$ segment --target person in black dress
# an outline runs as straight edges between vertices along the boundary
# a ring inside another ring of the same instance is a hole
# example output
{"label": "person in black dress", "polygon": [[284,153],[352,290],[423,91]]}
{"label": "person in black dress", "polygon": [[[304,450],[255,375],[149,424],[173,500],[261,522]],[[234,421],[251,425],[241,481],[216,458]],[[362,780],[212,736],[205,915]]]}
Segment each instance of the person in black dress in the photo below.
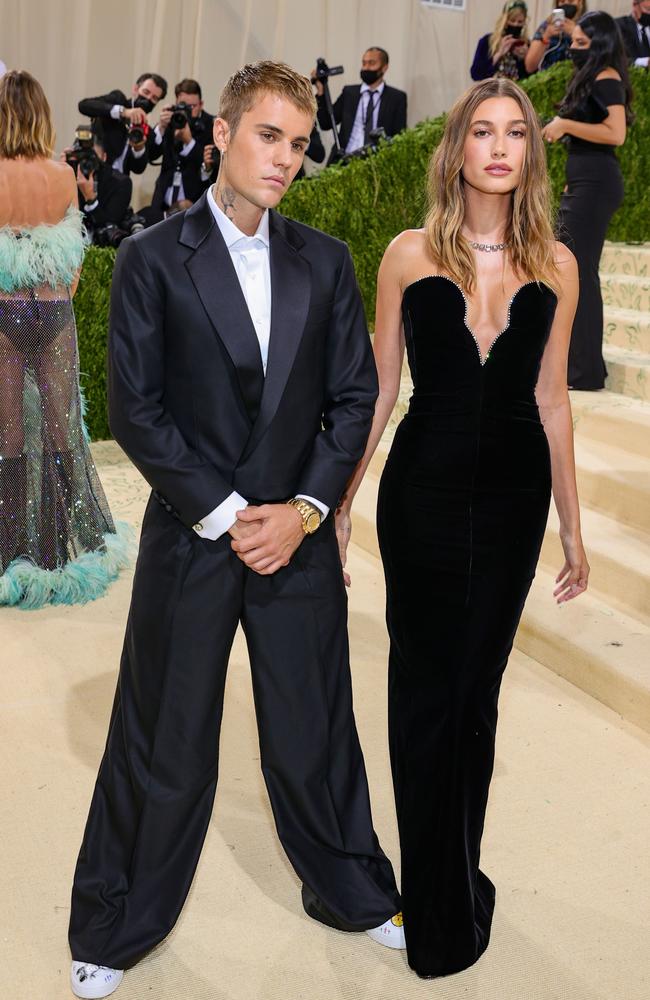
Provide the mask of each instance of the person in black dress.
{"label": "person in black dress", "polygon": [[553,488],[565,558],[553,595],[560,604],[586,590],[589,569],[581,539],[566,372],[567,353],[578,288],[576,261],[567,248],[552,239],[543,141],[534,110],[526,95],[510,80],[493,79],[475,84],[453,107],[430,170],[431,205],[424,230],[403,231],[388,247],[379,270],[374,348],[381,385],[368,447],[351,480],[337,515],[339,546],[344,566],[352,500],[396,402],[405,345],[414,386],[408,412],[397,429],[379,489],[378,533],[386,580],[389,636],[389,739],[401,847],[403,915],[409,965],[423,978],[445,976],[471,966],[488,946],[496,889],[479,867],[481,837],[493,765],[499,688],[520,616],[536,568]]}
{"label": "person in black dress", "polygon": [[603,308],[599,274],[600,257],[610,220],[623,201],[623,181],[614,149],[625,141],[627,123],[631,121],[631,91],[622,40],[614,19],[609,14],[596,11],[584,15],[576,24],[569,53],[575,64],[575,70],[557,116],[543,130],[544,139],[552,143],[568,135],[567,184],[561,202],[557,232],[577,256],[580,279],[580,294],[570,345],[568,371],[569,387],[582,390],[598,390],[603,388],[607,373],[602,354]]}

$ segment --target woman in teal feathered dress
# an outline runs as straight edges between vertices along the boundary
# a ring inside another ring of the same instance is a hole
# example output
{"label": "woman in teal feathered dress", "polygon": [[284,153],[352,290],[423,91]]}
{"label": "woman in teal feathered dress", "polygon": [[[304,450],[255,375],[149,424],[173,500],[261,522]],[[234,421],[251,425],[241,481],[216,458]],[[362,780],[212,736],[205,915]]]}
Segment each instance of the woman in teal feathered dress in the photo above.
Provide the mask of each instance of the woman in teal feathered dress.
{"label": "woman in teal feathered dress", "polygon": [[128,529],[116,529],[84,436],[78,374],[78,356],[72,300],[81,268],[85,241],[78,207],[76,178],[69,165],[51,160],[54,138],[49,106],[40,84],[28,73],[11,71],[0,80],[0,604],[32,609],[48,604],[79,604],[101,596],[128,560]]}

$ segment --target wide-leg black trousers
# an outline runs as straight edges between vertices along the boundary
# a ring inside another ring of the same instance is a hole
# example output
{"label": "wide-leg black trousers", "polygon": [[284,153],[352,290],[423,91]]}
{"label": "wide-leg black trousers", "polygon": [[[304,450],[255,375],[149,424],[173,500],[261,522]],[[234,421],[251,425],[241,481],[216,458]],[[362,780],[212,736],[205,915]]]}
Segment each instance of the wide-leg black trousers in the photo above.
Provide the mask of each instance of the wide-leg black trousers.
{"label": "wide-leg black trousers", "polygon": [[228,658],[238,622],[243,624],[250,655],[263,771],[280,840],[296,872],[321,903],[326,921],[347,930],[362,930],[380,924],[401,908],[391,865],[382,852],[373,829],[364,764],[353,717],[347,634],[347,604],[332,521],[328,519],[316,534],[305,539],[288,567],[267,578],[251,572],[231,551],[229,535],[213,543],[199,538],[150,500],[144,524],[118,684],[105,753],[100,768],[74,879],[69,938],[73,959],[127,969],[168,934],[178,917],[191,884],[211,815],[217,780],[219,735]]}

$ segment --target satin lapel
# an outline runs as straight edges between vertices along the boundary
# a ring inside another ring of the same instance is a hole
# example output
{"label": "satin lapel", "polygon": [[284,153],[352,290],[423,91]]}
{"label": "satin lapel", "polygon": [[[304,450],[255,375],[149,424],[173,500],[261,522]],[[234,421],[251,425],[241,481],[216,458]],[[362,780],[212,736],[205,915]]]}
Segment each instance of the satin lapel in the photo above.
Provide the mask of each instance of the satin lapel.
{"label": "satin lapel", "polygon": [[263,389],[264,377],[258,339],[231,257],[215,220],[185,265],[203,305],[235,367],[240,388],[251,422],[256,421]]}
{"label": "satin lapel", "polygon": [[294,234],[282,217],[271,211],[270,216],[270,263],[272,306],[269,351],[266,375],[259,413],[243,456],[242,460],[252,452],[270,424],[277,410],[288,380],[303,333],[308,312],[311,293],[311,269],[309,263],[298,252],[291,238]]}

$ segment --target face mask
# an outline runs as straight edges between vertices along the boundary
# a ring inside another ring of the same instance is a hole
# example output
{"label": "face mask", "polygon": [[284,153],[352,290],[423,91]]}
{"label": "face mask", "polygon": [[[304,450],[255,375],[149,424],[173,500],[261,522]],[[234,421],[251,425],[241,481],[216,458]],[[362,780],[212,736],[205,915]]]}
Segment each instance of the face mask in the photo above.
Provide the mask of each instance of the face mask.
{"label": "face mask", "polygon": [[381,70],[368,70],[362,69],[360,72],[360,77],[362,81],[369,86],[376,82],[381,78],[382,74]]}
{"label": "face mask", "polygon": [[589,49],[570,48],[567,53],[574,63],[577,69],[582,68],[586,63],[589,57]]}
{"label": "face mask", "polygon": [[521,37],[522,29],[521,25],[516,26],[508,25],[504,31],[504,35],[519,38]]}
{"label": "face mask", "polygon": [[565,13],[565,17],[568,19],[574,19],[577,12],[577,5],[573,4],[564,4],[559,6]]}
{"label": "face mask", "polygon": [[647,28],[645,27],[650,27],[650,13],[642,12],[639,19],[639,23],[642,27]]}
{"label": "face mask", "polygon": [[138,95],[133,102],[133,107],[139,108],[143,110],[147,114],[151,113],[156,105],[148,98]]}

